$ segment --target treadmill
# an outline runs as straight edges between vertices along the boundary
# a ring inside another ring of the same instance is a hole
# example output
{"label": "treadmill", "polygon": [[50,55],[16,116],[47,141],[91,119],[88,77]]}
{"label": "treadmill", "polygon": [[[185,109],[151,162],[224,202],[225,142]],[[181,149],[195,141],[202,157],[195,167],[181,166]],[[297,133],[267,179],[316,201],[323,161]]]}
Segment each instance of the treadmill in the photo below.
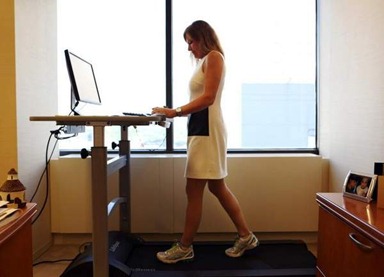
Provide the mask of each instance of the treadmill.
{"label": "treadmill", "polygon": [[[165,264],[157,260],[156,255],[157,251],[164,251],[170,247],[170,242],[146,242],[138,236],[118,231],[111,231],[109,235],[109,276],[114,277],[187,277],[191,276],[202,277],[208,277],[225,276],[230,277],[243,276],[283,276],[312,277],[316,276],[316,258],[307,248],[306,244],[299,240],[261,241],[259,246],[251,250],[247,250],[241,258],[232,258],[225,255],[225,249],[232,246],[234,242],[194,242],[194,251],[195,257],[193,261],[181,262],[174,264]],[[60,277],[93,277],[92,245],[90,245],[72,261]]]}

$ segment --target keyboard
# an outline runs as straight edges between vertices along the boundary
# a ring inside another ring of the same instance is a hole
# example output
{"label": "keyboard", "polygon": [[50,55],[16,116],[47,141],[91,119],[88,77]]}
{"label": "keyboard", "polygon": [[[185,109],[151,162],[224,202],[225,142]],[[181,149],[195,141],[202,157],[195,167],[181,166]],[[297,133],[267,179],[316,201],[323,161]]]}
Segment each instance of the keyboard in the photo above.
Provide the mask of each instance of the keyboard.
{"label": "keyboard", "polygon": [[152,114],[146,113],[139,113],[127,112],[123,112],[124,115],[129,116],[149,116]]}

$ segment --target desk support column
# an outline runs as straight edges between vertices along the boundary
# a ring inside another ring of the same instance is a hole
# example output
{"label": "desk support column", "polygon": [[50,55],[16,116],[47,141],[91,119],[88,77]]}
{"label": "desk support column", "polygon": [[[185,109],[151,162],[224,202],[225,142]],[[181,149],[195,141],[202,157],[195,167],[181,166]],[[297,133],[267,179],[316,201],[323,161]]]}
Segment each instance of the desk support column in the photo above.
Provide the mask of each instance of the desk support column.
{"label": "desk support column", "polygon": [[121,139],[119,143],[119,155],[126,155],[126,165],[119,170],[119,193],[120,197],[124,197],[127,202],[120,204],[120,231],[131,233],[131,218],[130,183],[130,143],[128,139],[128,126],[121,126]]}
{"label": "desk support column", "polygon": [[108,215],[107,178],[107,149],[104,145],[104,126],[94,126],[94,147],[91,148],[92,162],[92,207],[93,215],[92,213],[93,241],[93,277],[104,277],[109,276],[108,245]]}

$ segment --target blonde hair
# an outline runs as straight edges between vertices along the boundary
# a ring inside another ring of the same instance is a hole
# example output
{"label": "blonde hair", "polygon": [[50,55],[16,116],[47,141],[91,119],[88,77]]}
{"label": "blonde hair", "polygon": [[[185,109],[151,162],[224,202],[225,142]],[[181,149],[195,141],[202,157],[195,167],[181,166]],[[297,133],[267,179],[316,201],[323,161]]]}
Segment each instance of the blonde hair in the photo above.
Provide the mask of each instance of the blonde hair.
{"label": "blonde hair", "polygon": [[224,56],[224,52],[222,48],[219,40],[214,29],[206,22],[202,20],[197,20],[187,27],[184,32],[183,36],[185,41],[187,33],[193,40],[198,42],[205,56],[207,54],[211,51],[215,50],[219,52]]}

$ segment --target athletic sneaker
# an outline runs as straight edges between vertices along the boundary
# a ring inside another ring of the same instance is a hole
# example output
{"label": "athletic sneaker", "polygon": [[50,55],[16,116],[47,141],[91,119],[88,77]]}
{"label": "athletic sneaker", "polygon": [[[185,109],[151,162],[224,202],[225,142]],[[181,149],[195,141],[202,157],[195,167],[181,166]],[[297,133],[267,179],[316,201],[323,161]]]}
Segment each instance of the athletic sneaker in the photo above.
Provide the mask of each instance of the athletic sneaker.
{"label": "athletic sneaker", "polygon": [[182,248],[180,243],[175,243],[170,249],[164,252],[158,252],[157,254],[157,258],[161,261],[165,263],[170,264],[176,263],[180,261],[189,261],[193,260],[194,256],[193,247],[192,245],[190,246],[186,249],[185,250]]}
{"label": "athletic sneaker", "polygon": [[238,237],[235,242],[233,247],[226,249],[225,253],[226,253],[227,256],[234,257],[234,258],[242,256],[245,251],[248,250],[252,249],[258,246],[259,242],[255,235],[252,232],[248,237],[244,238]]}

